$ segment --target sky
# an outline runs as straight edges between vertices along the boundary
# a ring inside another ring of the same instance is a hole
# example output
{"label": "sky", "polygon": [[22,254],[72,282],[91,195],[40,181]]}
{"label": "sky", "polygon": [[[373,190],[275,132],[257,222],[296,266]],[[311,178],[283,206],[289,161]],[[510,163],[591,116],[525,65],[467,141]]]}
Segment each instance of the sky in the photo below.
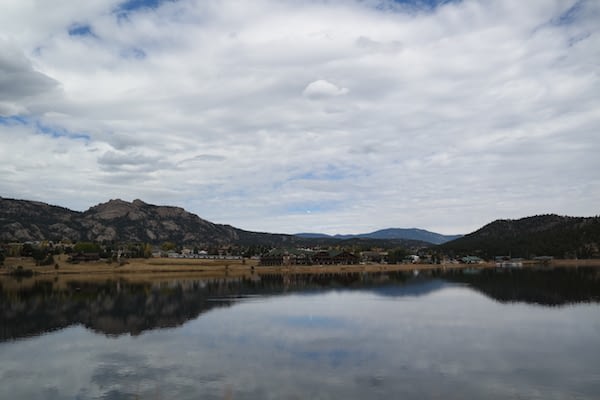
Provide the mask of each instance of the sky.
{"label": "sky", "polygon": [[447,234],[469,233],[496,219],[551,213],[579,216],[600,215],[600,1],[590,0],[427,0],[255,0],[251,1],[207,0],[55,0],[0,0],[0,196],[41,201],[81,211],[115,198],[182,207],[210,221],[253,231],[280,232],[362,233],[390,227],[417,227]]}

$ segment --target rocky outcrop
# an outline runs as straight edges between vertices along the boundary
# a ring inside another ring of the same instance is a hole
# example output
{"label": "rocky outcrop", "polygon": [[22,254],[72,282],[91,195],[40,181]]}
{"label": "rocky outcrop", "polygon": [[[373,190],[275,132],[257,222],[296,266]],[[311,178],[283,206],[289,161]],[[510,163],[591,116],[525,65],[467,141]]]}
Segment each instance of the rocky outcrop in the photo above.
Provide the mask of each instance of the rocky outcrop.
{"label": "rocky outcrop", "polygon": [[103,241],[158,243],[169,241],[181,244],[208,245],[247,244],[263,244],[276,245],[293,242],[293,236],[247,232],[228,225],[215,224],[185,210],[179,207],[151,205],[138,199],[131,202],[116,199],[94,206],[84,212],[79,212],[38,202],[0,198],[0,241],[36,241],[40,240]]}
{"label": "rocky outcrop", "polygon": [[49,205],[44,203],[24,200],[5,199],[0,197],[0,240],[7,241],[31,241],[67,238],[73,240],[80,240],[80,235],[81,227],[78,220],[82,214],[62,207]]}

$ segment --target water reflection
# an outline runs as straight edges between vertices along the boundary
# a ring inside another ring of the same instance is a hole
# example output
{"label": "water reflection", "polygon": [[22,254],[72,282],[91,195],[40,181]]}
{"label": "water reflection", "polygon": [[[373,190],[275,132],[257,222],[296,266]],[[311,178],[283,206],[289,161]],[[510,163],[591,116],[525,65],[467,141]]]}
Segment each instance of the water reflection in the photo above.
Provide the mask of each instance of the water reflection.
{"label": "water reflection", "polygon": [[100,282],[41,282],[16,284],[4,280],[1,300],[3,339],[0,345],[0,398],[79,399],[169,398],[186,399],[331,399],[514,398],[597,399],[600,394],[600,306],[598,302],[598,273],[591,269],[543,271],[541,276],[530,276],[531,271],[477,271],[374,274],[259,276],[235,279],[214,279],[140,283],[112,280]]}
{"label": "water reflection", "polygon": [[489,270],[423,271],[417,275],[403,272],[302,275],[258,275],[250,277],[195,280],[173,280],[165,282],[129,282],[125,280],[108,280],[101,282],[72,281],[65,284],[59,284],[52,280],[37,280],[30,285],[7,285],[7,281],[0,281],[0,337],[2,341],[35,335],[80,324],[96,332],[108,335],[137,335],[148,330],[178,326],[216,307],[225,307],[244,299],[293,293],[309,294],[329,290],[362,290],[389,297],[425,295],[437,291],[451,283],[465,284],[499,302],[523,302],[551,306],[582,302],[598,302],[600,298],[600,271],[593,268],[557,268],[549,270],[516,269],[512,270]]}
{"label": "water reflection", "polygon": [[485,269],[472,271],[468,270],[449,272],[443,275],[448,281],[465,283],[489,297],[501,302],[523,302],[548,306],[558,306],[572,303],[591,302],[600,302],[600,268],[559,268],[533,268]]}

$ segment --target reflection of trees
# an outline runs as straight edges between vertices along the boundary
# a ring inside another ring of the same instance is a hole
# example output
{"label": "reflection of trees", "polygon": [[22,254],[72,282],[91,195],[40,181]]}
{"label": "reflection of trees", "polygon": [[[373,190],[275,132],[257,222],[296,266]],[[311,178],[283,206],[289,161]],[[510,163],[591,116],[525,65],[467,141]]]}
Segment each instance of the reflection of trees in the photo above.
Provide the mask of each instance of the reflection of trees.
{"label": "reflection of trees", "polygon": [[600,302],[600,270],[593,268],[568,268],[540,269],[520,268],[518,269],[494,270],[481,270],[478,274],[466,273],[459,270],[445,274],[443,278],[455,282],[466,283],[487,296],[500,302],[523,302],[551,306],[558,306],[572,303],[587,302]]}
{"label": "reflection of trees", "polygon": [[192,283],[185,287],[180,284],[165,286],[154,286],[150,284],[134,284],[123,281],[108,281],[104,283],[73,282],[65,289],[55,289],[51,282],[37,282],[33,287],[13,293],[2,292],[0,304],[0,339],[4,340],[39,334],[77,324],[81,324],[93,330],[110,335],[115,335],[127,333],[136,335],[147,329],[177,326],[216,306],[228,305],[228,302],[209,302],[207,296],[210,290],[201,290]]}
{"label": "reflection of trees", "polygon": [[424,271],[416,278],[404,272],[368,273],[263,275],[249,278],[228,278],[204,280],[184,280],[156,283],[132,283],[125,280],[108,280],[104,282],[72,282],[65,287],[57,288],[52,281],[38,281],[32,287],[9,291],[0,289],[0,341],[40,334],[78,324],[107,335],[136,334],[152,329],[178,326],[216,307],[227,306],[247,296],[258,295],[266,296],[287,293],[298,293],[337,289],[356,289],[372,291],[382,296],[426,295],[443,287],[443,281],[466,283],[475,289],[496,300],[503,302],[521,301],[546,305],[559,305],[577,302],[600,301],[600,271],[580,268],[539,271],[527,269],[497,271],[484,269],[473,275],[457,271]]}

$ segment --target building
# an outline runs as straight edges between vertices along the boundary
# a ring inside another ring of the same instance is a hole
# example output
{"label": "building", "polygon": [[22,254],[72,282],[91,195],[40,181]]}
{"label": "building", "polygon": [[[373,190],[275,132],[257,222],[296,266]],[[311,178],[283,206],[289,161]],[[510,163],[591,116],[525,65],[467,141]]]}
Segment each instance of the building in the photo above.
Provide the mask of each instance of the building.
{"label": "building", "polygon": [[277,266],[300,265],[339,265],[358,264],[360,260],[357,256],[346,251],[320,251],[316,252],[305,250],[294,249],[290,250],[274,249],[260,257],[260,265],[265,266]]}
{"label": "building", "polygon": [[345,251],[319,251],[314,254],[312,258],[313,264],[324,265],[333,265],[340,264],[347,265],[358,264],[360,260],[357,256],[349,252]]}
{"label": "building", "polygon": [[260,265],[265,266],[276,266],[299,265],[312,265],[311,251],[293,249],[289,250],[281,249],[274,249],[260,257]]}
{"label": "building", "polygon": [[480,264],[484,262],[484,260],[476,256],[465,256],[460,259],[461,263],[470,264]]}

